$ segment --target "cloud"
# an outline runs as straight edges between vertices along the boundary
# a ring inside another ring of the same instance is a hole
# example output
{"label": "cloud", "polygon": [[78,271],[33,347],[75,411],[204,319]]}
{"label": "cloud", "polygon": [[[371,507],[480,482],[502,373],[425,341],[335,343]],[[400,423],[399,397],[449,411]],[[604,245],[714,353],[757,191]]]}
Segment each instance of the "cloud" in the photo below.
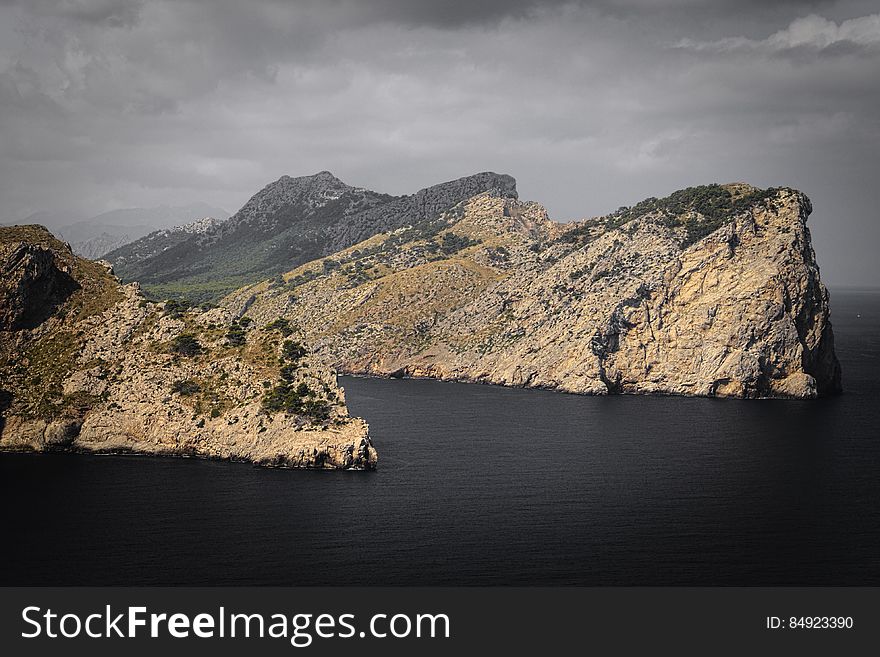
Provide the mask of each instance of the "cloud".
{"label": "cloud", "polygon": [[[864,0],[814,3],[700,3],[693,1],[606,0],[592,3],[478,2],[447,3],[397,0],[255,0],[248,2],[183,0],[32,2],[0,1],[0,219],[17,219],[39,210],[74,209],[88,214],[123,206],[181,205],[200,200],[234,210],[271,179],[329,169],[350,183],[392,193],[406,193],[432,183],[488,168],[517,176],[522,197],[543,201],[556,218],[575,218],[603,212],[691,184],[730,180],[804,187],[820,215],[827,207],[846,215],[831,232],[816,219],[816,239],[832,243],[844,225],[860,226],[874,210],[870,174],[880,169],[880,62],[873,14]],[[869,226],[840,253],[864,250],[878,230]],[[852,257],[835,259],[843,273]]]}
{"label": "cloud", "polygon": [[837,23],[815,14],[795,19],[789,26],[776,32],[763,40],[756,40],[744,37],[727,37],[714,41],[697,41],[686,38],[678,42],[677,47],[690,50],[719,52],[756,51],[770,53],[784,53],[800,49],[819,51],[837,51],[843,53],[849,52],[855,47],[875,50],[880,48],[880,14],[874,14],[846,20]]}

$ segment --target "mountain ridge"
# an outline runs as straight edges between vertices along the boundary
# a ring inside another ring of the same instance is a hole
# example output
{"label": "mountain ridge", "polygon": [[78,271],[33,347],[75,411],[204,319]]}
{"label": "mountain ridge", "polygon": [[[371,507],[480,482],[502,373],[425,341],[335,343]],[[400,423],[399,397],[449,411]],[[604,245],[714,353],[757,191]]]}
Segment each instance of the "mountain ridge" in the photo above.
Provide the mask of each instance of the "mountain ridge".
{"label": "mountain ridge", "polygon": [[411,195],[393,196],[347,185],[327,170],[308,176],[283,176],[263,187],[234,215],[220,226],[199,236],[170,245],[143,259],[138,256],[139,245],[135,242],[106,255],[124,280],[137,280],[156,296],[183,296],[193,301],[214,300],[236,288],[288,270],[290,266],[332,253],[380,232],[423,220],[481,192],[516,197],[516,186],[513,177],[491,172],[479,173],[425,188]]}
{"label": "mountain ridge", "polygon": [[661,199],[651,198],[603,217],[567,224],[552,222],[541,205],[482,193],[427,222],[381,234],[268,281],[241,289],[224,299],[220,305],[260,323],[281,317],[299,327],[321,354],[341,372],[385,376],[413,376],[542,388],[587,394],[658,393],[707,396],[810,398],[840,390],[840,369],[834,354],[828,294],[820,279],[805,220],[813,208],[805,194],[788,188],[760,189],[741,183],[686,188]]}

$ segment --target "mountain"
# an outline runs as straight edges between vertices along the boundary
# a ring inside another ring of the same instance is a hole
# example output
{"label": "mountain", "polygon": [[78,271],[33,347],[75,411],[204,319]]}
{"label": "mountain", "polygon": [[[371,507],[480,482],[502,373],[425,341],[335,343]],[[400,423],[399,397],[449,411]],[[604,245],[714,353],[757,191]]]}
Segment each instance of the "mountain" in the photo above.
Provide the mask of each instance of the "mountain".
{"label": "mountain", "polygon": [[121,452],[234,459],[270,466],[339,469],[372,469],[377,461],[364,420],[349,417],[342,390],[334,377],[283,321],[257,327],[222,308],[203,313],[174,303],[154,304],[144,298],[137,284],[123,285],[105,265],[80,258],[41,226],[0,227],[0,450]]}
{"label": "mountain", "polygon": [[57,236],[71,244],[74,253],[83,257],[94,259],[157,230],[170,228],[191,222],[200,217],[210,216],[223,221],[230,216],[225,210],[200,202],[183,206],[161,206],[149,208],[130,208],[113,210],[88,218],[74,212],[53,212],[43,211],[34,213],[22,220],[5,222],[0,225],[42,225],[50,229]]}
{"label": "mountain", "polygon": [[51,217],[43,213],[29,217],[24,223],[46,225],[52,232],[71,244],[75,254],[91,259],[98,258],[109,252],[159,229],[163,229],[188,223],[200,217],[210,216],[222,220],[229,216],[225,210],[202,203],[195,203],[184,206],[161,206],[150,208],[132,208],[112,210],[87,219],[69,220],[65,221],[63,215]]}
{"label": "mountain", "polygon": [[138,280],[149,294],[159,298],[183,297],[193,301],[215,300],[237,288],[289,270],[312,259],[330,254],[382,232],[390,231],[429,219],[473,195],[484,192],[503,197],[516,198],[515,181],[509,176],[492,173],[481,173],[427,188],[411,195],[397,197],[347,185],[326,170],[314,175],[294,178],[285,175],[258,192],[229,220],[202,233],[187,237],[177,234],[153,235],[112,251],[105,256],[124,280]]}
{"label": "mountain", "polygon": [[[183,225],[154,231],[132,242],[117,246],[109,257],[121,262],[144,261],[157,256],[168,249],[188,241],[191,237],[203,235],[218,228],[222,222],[212,217],[205,217]],[[105,251],[106,254],[112,251]]]}
{"label": "mountain", "polygon": [[131,233],[127,231],[120,231],[116,234],[102,230],[102,232],[86,239],[71,242],[71,247],[74,253],[83,257],[90,259],[98,259],[104,254],[117,248],[131,241]]}
{"label": "mountain", "polygon": [[652,198],[607,216],[570,224],[553,223],[539,204],[519,201],[511,195],[480,194],[420,223],[382,233],[280,276],[234,292],[220,306],[253,319],[258,326],[281,318],[300,328],[308,341],[340,372],[371,375],[424,377],[552,389],[583,394],[652,393],[750,398],[769,397],[809,398],[840,391],[840,370],[834,351],[828,293],[821,281],[806,222],[812,206],[806,196],[794,189],[759,189],[741,183],[687,188],[662,199]]}
{"label": "mountain", "polygon": [[[154,255],[169,247],[194,235],[202,234],[219,226],[222,221],[210,216],[206,216],[189,222],[185,224],[150,232],[149,234],[134,241],[134,252],[141,254],[146,253]],[[106,254],[133,243],[130,235],[142,232],[139,228],[137,231],[121,230],[117,236],[104,232],[89,240],[72,243],[71,247],[76,254],[91,259],[101,258]]]}

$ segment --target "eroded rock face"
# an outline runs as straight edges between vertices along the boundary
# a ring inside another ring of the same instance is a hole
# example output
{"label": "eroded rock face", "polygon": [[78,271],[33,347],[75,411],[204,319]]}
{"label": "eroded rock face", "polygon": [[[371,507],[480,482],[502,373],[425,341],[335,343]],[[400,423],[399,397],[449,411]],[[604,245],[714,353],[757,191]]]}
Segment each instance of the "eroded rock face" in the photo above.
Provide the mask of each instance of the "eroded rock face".
{"label": "eroded rock face", "polygon": [[56,267],[52,253],[42,246],[25,243],[0,243],[0,331],[10,331],[34,327],[41,323],[79,287],[67,271]]}
{"label": "eroded rock face", "polygon": [[[612,315],[620,327],[616,347],[600,359],[606,383],[625,392],[668,392],[715,396],[808,398],[840,390],[840,370],[834,354],[827,289],[821,283],[805,222],[811,206],[801,193],[785,191],[774,196],[767,205],[759,205],[685,251],[666,266],[659,280],[651,281],[621,302]],[[615,329],[610,326],[599,338],[608,340]]]}
{"label": "eroded rock face", "polygon": [[[0,314],[6,323],[0,334],[0,415],[0,450],[71,450],[189,456],[242,460],[266,466],[347,469],[375,469],[377,458],[364,420],[349,417],[344,398],[333,373],[314,357],[283,324],[256,329],[223,308],[205,312],[145,301],[137,284],[121,285],[107,266],[78,258],[41,227],[0,228],[0,269],[23,273],[7,279],[0,290]],[[20,309],[43,308],[47,298],[58,300],[40,321],[20,329],[15,318],[29,315]],[[75,290],[68,291],[67,280],[75,282]]]}
{"label": "eroded rock face", "polygon": [[341,371],[389,376],[414,376],[554,389],[583,394],[652,393],[751,398],[764,397],[808,398],[840,391],[840,370],[834,352],[827,290],[821,282],[806,223],[811,207],[805,195],[791,189],[761,190],[742,184],[684,189],[666,199],[652,199],[605,217],[572,224],[553,223],[540,205],[492,195],[478,195],[433,223],[376,236],[326,259],[302,266],[278,281],[245,288],[225,299],[224,306],[262,323],[281,316],[301,327],[309,340]]}

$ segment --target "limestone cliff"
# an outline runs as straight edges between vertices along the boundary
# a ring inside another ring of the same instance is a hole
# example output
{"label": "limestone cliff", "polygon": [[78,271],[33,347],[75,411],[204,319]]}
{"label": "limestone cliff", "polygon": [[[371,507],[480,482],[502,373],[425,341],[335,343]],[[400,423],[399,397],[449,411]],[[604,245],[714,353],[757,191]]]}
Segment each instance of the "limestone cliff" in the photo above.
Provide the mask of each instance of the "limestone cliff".
{"label": "limestone cliff", "polygon": [[316,468],[373,469],[377,459],[365,421],[348,416],[343,393],[331,372],[294,337],[284,321],[258,328],[220,308],[204,312],[169,303],[155,304],[144,299],[137,284],[122,285],[107,266],[80,258],[40,226],[19,226],[0,229],[0,450],[68,450],[196,456],[240,460],[268,466]]}
{"label": "limestone cliff", "polygon": [[691,187],[663,199],[651,199],[608,216],[569,224],[553,223],[540,205],[498,195],[480,194],[436,218],[376,236],[326,258],[302,266],[280,278],[243,289],[227,297],[223,305],[233,313],[244,313],[260,326],[281,316],[302,330],[304,336],[340,371],[388,376],[414,376],[554,389],[584,394],[653,393],[751,398],[768,397],[810,398],[840,390],[840,371],[834,352],[827,290],[821,282],[806,223],[811,207],[806,196],[792,189],[761,190],[742,184]]}

